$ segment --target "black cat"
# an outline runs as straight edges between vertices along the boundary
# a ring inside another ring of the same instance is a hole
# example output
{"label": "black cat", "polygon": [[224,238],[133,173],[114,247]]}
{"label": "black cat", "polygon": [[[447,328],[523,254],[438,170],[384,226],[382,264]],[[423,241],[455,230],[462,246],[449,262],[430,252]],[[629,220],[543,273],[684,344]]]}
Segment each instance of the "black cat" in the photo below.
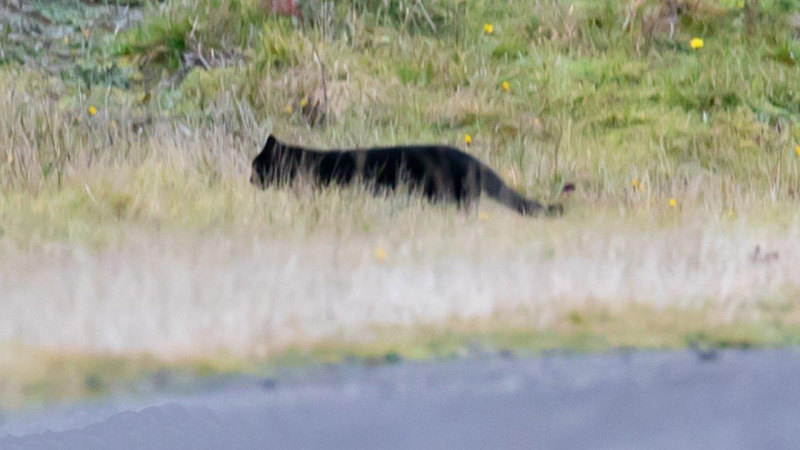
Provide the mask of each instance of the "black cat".
{"label": "black cat", "polygon": [[521,214],[532,215],[540,213],[561,214],[564,208],[559,204],[544,206],[536,201],[527,199],[508,187],[494,171],[474,157],[453,147],[432,145],[381,147],[358,150],[335,150],[323,151],[285,144],[270,135],[261,153],[253,160],[251,182],[263,188],[274,185],[285,184],[300,177],[316,185],[324,186],[332,184],[346,185],[354,181],[360,181],[375,188],[377,193],[383,190],[393,190],[403,182],[413,191],[421,192],[426,198],[435,201],[454,201],[465,207],[484,193]]}

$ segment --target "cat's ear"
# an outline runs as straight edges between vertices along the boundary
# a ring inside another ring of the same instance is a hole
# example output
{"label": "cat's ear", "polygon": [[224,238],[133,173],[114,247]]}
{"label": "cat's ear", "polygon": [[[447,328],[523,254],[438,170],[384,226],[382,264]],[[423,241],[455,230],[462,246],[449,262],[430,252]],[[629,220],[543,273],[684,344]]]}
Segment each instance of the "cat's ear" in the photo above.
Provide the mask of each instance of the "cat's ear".
{"label": "cat's ear", "polygon": [[270,134],[261,152],[263,154],[272,154],[276,148],[278,143],[277,139],[271,134]]}
{"label": "cat's ear", "polygon": [[265,145],[264,150],[272,150],[275,146],[277,144],[277,140],[274,136],[273,134],[270,134]]}

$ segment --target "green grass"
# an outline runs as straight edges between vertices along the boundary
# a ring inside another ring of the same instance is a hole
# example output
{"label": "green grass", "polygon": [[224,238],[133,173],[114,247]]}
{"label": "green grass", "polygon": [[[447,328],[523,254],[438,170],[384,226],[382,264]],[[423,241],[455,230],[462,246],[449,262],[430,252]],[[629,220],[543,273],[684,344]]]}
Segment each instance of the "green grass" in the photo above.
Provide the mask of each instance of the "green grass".
{"label": "green grass", "polygon": [[[619,196],[634,172],[644,172],[661,195],[670,195],[681,168],[693,165],[709,176],[726,178],[738,195],[768,194],[772,200],[789,199],[800,189],[795,147],[800,140],[800,104],[796,87],[800,81],[795,65],[785,58],[797,44],[783,3],[764,3],[761,20],[752,35],[745,32],[743,10],[706,0],[682,16],[672,40],[668,35],[644,36],[641,27],[657,10],[656,2],[648,2],[623,30],[627,11],[616,1],[563,4],[556,2],[433,2],[429,12],[422,4],[407,7],[401,2],[358,2],[318,12],[309,4],[303,22],[265,14],[258,1],[205,0],[188,6],[179,0],[149,7],[144,23],[120,35],[113,46],[149,76],[180,72],[180,54],[197,51],[216,64],[210,52],[246,55],[242,63],[204,71],[195,68],[172,89],[147,88],[156,92],[141,109],[143,115],[214,122],[222,116],[255,142],[269,129],[312,145],[364,145],[395,142],[432,141],[461,144],[465,132],[477,137],[473,150],[503,171],[515,171],[516,186],[540,195],[535,186],[577,179],[586,194]],[[60,163],[42,158],[43,178],[58,177]],[[78,93],[78,104],[108,100],[103,92]],[[687,43],[692,36],[704,37],[704,48],[692,51]],[[493,35],[482,32],[483,22],[494,23]],[[11,104],[10,123],[20,115]],[[509,93],[499,88],[503,81],[511,83]],[[436,28],[418,18],[427,14]],[[325,65],[324,78],[314,52]],[[69,118],[82,115],[73,109]],[[114,107],[103,115],[116,114]]]}

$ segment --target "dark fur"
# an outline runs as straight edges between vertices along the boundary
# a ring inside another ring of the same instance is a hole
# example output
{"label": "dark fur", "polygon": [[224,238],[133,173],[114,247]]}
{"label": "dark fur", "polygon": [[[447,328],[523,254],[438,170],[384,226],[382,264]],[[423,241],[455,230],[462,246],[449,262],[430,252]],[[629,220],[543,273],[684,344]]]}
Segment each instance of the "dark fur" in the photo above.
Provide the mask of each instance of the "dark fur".
{"label": "dark fur", "polygon": [[261,153],[253,160],[251,182],[263,188],[285,184],[300,177],[305,177],[315,185],[326,186],[331,184],[346,185],[357,180],[381,190],[394,190],[403,182],[413,191],[421,192],[426,198],[436,201],[454,201],[466,206],[484,193],[521,214],[532,215],[542,212],[559,214],[562,210],[561,204],[544,207],[539,203],[525,198],[507,186],[493,170],[472,156],[453,147],[430,145],[383,147],[360,150],[338,150],[322,151],[284,144],[270,135]]}

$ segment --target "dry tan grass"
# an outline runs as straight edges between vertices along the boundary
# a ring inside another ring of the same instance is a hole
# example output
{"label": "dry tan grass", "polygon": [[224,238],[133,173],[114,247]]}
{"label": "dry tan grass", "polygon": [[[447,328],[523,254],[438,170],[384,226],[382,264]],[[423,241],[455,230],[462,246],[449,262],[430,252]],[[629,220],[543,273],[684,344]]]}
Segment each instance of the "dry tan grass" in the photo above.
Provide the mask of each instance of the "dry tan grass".
{"label": "dry tan grass", "polygon": [[[629,230],[617,221],[588,224],[528,223],[487,207],[488,221],[467,217],[452,218],[438,211],[401,211],[395,216],[401,225],[378,234],[341,230],[342,236],[298,236],[277,240],[266,237],[234,238],[212,234],[202,239],[129,235],[124,241],[99,251],[51,244],[30,252],[5,245],[0,269],[0,288],[3,294],[0,340],[44,348],[93,353],[148,353],[171,358],[226,352],[264,355],[289,345],[342,336],[356,340],[372,326],[434,324],[455,318],[474,319],[512,312],[524,316],[533,330],[548,330],[569,312],[602,307],[619,314],[634,305],[707,311],[721,323],[757,319],[761,306],[788,303],[798,291],[800,227],[780,231],[758,228],[739,221],[728,225],[695,221],[661,230]],[[388,204],[369,207],[387,211]],[[272,205],[293,201],[273,199]],[[313,209],[325,207],[314,201]]]}
{"label": "dry tan grass", "polygon": [[[102,106],[100,113],[90,118],[83,110],[91,99],[75,107],[58,101],[60,87],[30,75],[26,86],[10,81],[19,74],[4,72],[7,93],[2,96],[0,146],[6,149],[0,215],[5,236],[0,252],[1,342],[80,352],[143,352],[173,358],[219,351],[262,355],[288,345],[344,335],[356,339],[374,325],[434,324],[456,318],[488,317],[509,311],[525,316],[533,328],[546,331],[571,311],[601,306],[620,312],[634,303],[667,308],[707,309],[723,323],[758,317],[760,302],[791,302],[800,281],[798,214],[785,194],[693,166],[671,166],[667,159],[640,167],[636,156],[622,157],[564,127],[560,170],[578,174],[579,190],[561,219],[524,219],[488,201],[466,213],[448,205],[429,205],[414,197],[373,198],[357,188],[316,192],[301,189],[259,192],[247,183],[249,163],[266,131],[246,105],[222,96],[212,122],[157,119],[147,122],[150,111],[127,104]],[[469,150],[494,164],[514,185],[542,197],[554,195],[530,174],[547,173],[554,165],[552,149],[525,138],[504,139],[501,131],[489,137],[478,137]],[[467,116],[475,109],[484,119],[493,102],[467,90],[430,109],[433,116]],[[319,145],[324,135],[312,128],[307,135],[292,127],[285,139]],[[545,138],[554,126],[530,117],[532,130]],[[798,167],[789,163],[776,174],[781,180],[794,179]],[[334,138],[347,145],[363,127]],[[366,95],[350,86],[343,96]],[[638,187],[620,185],[636,178]],[[515,155],[514,148],[532,149]]]}

